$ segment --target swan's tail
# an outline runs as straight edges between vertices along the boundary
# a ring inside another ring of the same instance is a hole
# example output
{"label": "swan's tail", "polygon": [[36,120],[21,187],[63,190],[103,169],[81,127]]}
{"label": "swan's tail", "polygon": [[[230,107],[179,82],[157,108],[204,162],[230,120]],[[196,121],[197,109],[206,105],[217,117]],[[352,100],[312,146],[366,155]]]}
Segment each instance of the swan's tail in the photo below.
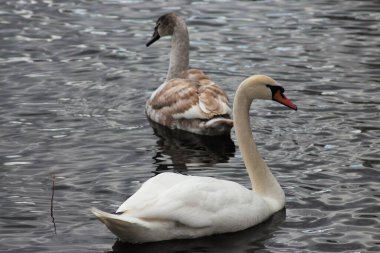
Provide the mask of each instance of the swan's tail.
{"label": "swan's tail", "polygon": [[233,120],[228,118],[220,117],[216,117],[210,120],[205,123],[205,128],[206,128],[209,135],[222,135],[229,134],[231,129],[233,126]]}
{"label": "swan's tail", "polygon": [[110,231],[123,241],[127,242],[136,243],[143,242],[147,239],[143,237],[147,232],[148,228],[143,224],[144,222],[139,219],[122,215],[111,214],[100,210],[96,208],[92,208],[91,211],[101,222],[105,224]]}

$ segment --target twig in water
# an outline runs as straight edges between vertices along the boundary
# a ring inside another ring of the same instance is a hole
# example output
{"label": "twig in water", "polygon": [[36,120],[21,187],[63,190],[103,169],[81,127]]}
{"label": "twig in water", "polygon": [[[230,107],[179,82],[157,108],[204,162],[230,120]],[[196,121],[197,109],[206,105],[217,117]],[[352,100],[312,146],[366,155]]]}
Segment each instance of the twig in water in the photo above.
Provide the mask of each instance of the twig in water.
{"label": "twig in water", "polygon": [[57,234],[56,231],[56,226],[54,217],[53,208],[54,191],[55,189],[55,175],[52,175],[52,189],[51,204],[51,209],[50,211],[52,212],[50,212],[54,228],[54,233]]}

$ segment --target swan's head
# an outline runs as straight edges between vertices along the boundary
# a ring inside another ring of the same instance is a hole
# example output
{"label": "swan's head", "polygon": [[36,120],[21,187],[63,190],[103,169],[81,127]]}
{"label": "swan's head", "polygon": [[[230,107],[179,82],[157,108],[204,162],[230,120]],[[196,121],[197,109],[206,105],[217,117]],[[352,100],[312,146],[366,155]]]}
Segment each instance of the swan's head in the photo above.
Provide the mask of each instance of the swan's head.
{"label": "swan's head", "polygon": [[160,37],[173,35],[174,32],[177,26],[187,27],[186,26],[185,21],[174,13],[167,13],[158,18],[158,19],[155,26],[153,35],[151,39],[146,45],[148,47],[156,41],[160,39]]}
{"label": "swan's head", "polygon": [[281,86],[273,79],[267,76],[263,75],[255,75],[248,78],[243,82],[241,86],[245,91],[246,95],[254,99],[273,100],[286,106],[294,110],[297,110],[297,106],[289,99],[284,95],[285,89]]}

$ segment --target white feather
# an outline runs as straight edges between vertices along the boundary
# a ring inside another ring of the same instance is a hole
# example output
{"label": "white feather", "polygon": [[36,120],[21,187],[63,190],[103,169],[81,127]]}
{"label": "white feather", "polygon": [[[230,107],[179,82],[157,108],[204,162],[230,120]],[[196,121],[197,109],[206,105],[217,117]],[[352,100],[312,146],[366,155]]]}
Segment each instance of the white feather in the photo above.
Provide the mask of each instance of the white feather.
{"label": "white feather", "polygon": [[199,104],[192,106],[191,108],[184,112],[180,113],[173,114],[173,118],[178,120],[179,119],[198,119],[205,118],[204,114],[202,114],[198,105]]}

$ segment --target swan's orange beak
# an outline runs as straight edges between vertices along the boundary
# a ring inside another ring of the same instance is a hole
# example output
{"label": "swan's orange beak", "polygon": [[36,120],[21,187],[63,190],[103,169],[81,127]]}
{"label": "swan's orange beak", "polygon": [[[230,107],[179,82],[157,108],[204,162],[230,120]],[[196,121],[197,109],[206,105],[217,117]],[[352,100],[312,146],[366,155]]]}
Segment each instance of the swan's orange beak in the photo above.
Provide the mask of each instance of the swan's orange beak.
{"label": "swan's orange beak", "polygon": [[273,100],[282,104],[294,110],[297,110],[297,106],[280,91],[282,90],[277,90],[273,96]]}

